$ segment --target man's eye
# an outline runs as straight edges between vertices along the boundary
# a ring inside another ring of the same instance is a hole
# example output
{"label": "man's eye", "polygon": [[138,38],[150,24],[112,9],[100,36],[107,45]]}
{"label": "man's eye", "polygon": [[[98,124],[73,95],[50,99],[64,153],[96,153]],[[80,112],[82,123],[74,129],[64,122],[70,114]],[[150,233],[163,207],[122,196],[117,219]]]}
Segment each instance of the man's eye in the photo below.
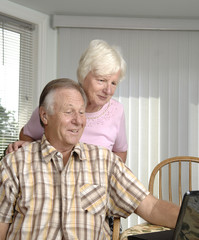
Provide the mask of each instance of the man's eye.
{"label": "man's eye", "polygon": [[85,114],[85,111],[80,111],[80,114]]}

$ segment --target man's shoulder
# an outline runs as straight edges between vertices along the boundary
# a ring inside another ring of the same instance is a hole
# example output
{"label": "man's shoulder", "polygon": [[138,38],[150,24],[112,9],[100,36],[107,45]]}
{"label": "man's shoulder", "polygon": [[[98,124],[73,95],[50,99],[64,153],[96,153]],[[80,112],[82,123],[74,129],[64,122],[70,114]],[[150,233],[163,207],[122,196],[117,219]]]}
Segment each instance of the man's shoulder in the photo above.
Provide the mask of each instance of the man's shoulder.
{"label": "man's shoulder", "polygon": [[98,145],[85,143],[83,142],[79,142],[79,146],[83,149],[89,151],[100,151],[111,152],[110,150],[102,146]]}
{"label": "man's shoulder", "polygon": [[107,152],[110,151],[110,150],[102,146],[97,145],[93,144],[86,143],[82,142],[80,142],[77,144],[77,148],[78,147],[85,151],[94,151],[98,152],[99,151],[103,151]]}
{"label": "man's shoulder", "polygon": [[24,145],[21,147],[21,151],[28,151],[35,152],[40,151],[41,147],[41,140],[36,140],[38,141],[29,142],[28,144],[28,142]]}
{"label": "man's shoulder", "polygon": [[93,144],[89,144],[81,142],[77,145],[85,155],[85,157],[86,159],[88,155],[90,158],[103,159],[111,160],[115,161],[116,159],[120,159],[117,155],[107,148],[105,148],[105,147]]}
{"label": "man's shoulder", "polygon": [[17,157],[18,159],[20,155],[22,159],[23,158],[26,156],[24,154],[28,152],[34,152],[34,151],[36,152],[40,150],[41,149],[40,145],[41,147],[41,141],[39,140],[37,141],[31,142],[27,142],[15,151],[12,152],[5,155],[2,159],[2,160],[5,159],[15,158]]}
{"label": "man's shoulder", "polygon": [[38,140],[35,142],[31,142],[24,145],[17,150],[10,153],[6,155],[2,158],[0,162],[0,166],[1,170],[4,169],[9,168],[13,170],[11,171],[17,171],[24,168],[24,165],[29,164],[34,160],[32,159],[38,158],[38,157],[40,154],[41,145]]}

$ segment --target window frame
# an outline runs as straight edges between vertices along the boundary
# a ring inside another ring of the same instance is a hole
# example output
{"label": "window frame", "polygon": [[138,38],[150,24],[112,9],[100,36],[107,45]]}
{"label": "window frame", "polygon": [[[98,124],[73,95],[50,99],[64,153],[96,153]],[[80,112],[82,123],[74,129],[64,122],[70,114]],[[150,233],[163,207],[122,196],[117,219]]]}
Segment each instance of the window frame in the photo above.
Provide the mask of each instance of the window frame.
{"label": "window frame", "polygon": [[[19,48],[19,64],[18,87],[18,104],[17,119],[15,119],[11,109],[7,109],[2,103],[1,106],[1,110],[0,114],[2,114],[1,121],[2,119],[0,154],[1,157],[4,153],[4,150],[10,142],[18,140],[20,130],[28,120],[33,110],[33,71],[34,61],[33,52],[36,47],[33,43],[34,25],[25,22],[11,17],[4,14],[0,14],[0,28],[2,32],[1,38],[2,42],[2,63],[4,66],[4,58],[5,56],[6,63],[10,64],[6,61],[8,60],[14,57],[15,59],[15,54],[13,55],[12,51],[8,51],[8,49],[12,49],[12,46],[8,45],[4,45],[4,41],[11,40],[10,43],[15,45],[15,38],[13,38],[11,34],[9,37],[9,32],[18,33],[20,37]],[[3,127],[3,126],[7,120],[7,126]],[[4,48],[6,52],[4,56]],[[5,36],[3,35],[5,31]],[[4,102],[4,99],[1,101]],[[11,96],[7,96],[10,98]]]}

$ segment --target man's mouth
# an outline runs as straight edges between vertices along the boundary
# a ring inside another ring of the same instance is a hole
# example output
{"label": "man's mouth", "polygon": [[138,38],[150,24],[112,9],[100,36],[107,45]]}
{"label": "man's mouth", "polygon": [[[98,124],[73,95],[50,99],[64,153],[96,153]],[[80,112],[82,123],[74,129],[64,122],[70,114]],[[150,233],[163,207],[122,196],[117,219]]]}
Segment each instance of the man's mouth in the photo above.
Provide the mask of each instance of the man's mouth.
{"label": "man's mouth", "polygon": [[72,130],[69,130],[74,133],[78,133],[80,131],[76,129]]}

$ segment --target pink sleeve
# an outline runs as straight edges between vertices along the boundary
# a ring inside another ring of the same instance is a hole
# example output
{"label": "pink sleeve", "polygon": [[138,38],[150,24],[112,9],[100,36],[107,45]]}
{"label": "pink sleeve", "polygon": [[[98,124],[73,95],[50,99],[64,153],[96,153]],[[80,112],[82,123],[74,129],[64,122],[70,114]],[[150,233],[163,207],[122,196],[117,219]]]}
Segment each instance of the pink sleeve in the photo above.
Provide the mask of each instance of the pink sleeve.
{"label": "pink sleeve", "polygon": [[34,139],[34,140],[38,140],[41,139],[44,132],[44,130],[40,123],[39,110],[39,108],[37,107],[32,114],[31,117],[25,126],[24,125],[23,131],[24,135],[26,135]]}
{"label": "pink sleeve", "polygon": [[127,137],[126,138],[126,134],[125,117],[124,110],[122,107],[122,115],[121,115],[119,127],[117,136],[112,151],[117,152],[126,152],[128,148]]}

